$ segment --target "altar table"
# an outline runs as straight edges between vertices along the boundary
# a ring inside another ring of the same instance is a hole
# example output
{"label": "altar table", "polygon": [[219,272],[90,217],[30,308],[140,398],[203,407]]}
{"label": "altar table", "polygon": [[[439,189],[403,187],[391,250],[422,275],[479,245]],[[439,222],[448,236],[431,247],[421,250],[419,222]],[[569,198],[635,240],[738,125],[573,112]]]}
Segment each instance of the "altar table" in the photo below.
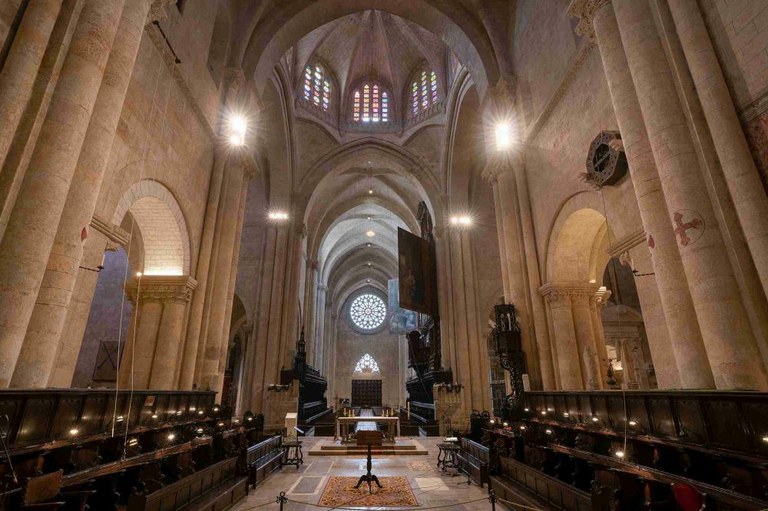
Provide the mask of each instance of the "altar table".
{"label": "altar table", "polygon": [[357,416],[355,417],[337,417],[336,422],[336,434],[334,439],[338,439],[341,438],[343,440],[348,437],[350,425],[355,425],[359,422],[367,422],[386,423],[389,437],[393,440],[400,435],[400,417],[368,416]]}

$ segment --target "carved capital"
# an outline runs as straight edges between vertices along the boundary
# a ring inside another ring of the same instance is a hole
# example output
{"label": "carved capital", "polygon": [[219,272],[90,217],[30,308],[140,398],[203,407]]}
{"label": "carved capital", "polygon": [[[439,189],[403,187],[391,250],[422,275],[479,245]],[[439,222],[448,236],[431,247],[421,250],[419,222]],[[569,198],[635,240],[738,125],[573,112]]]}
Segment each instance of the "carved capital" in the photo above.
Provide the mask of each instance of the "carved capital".
{"label": "carved capital", "polygon": [[595,36],[593,26],[593,22],[595,15],[602,7],[611,3],[611,0],[572,0],[567,10],[569,16],[579,19],[577,26],[575,28],[575,32],[579,35],[584,36],[593,41],[595,40]]}
{"label": "carved capital", "polygon": [[588,306],[592,304],[592,300],[599,296],[602,299],[607,299],[606,292],[609,297],[611,292],[596,284],[584,284],[577,282],[566,282],[562,283],[548,283],[541,286],[540,292],[547,302],[556,307],[565,304],[576,306]]}
{"label": "carved capital", "polygon": [[125,290],[131,300],[136,303],[137,296],[143,302],[170,303],[187,303],[191,298],[193,292],[197,286],[197,281],[189,276],[144,275],[146,276],[132,278],[125,284]]}

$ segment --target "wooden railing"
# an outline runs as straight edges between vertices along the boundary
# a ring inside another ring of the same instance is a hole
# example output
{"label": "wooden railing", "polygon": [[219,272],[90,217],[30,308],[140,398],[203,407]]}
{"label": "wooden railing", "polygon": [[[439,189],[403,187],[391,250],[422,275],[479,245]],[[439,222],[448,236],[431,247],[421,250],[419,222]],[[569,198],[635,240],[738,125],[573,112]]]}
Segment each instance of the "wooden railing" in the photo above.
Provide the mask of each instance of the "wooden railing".
{"label": "wooden railing", "polygon": [[489,474],[490,452],[489,448],[467,438],[461,438],[460,442],[459,463],[460,467],[468,476],[469,480],[473,481],[481,486],[489,482]]}
{"label": "wooden railing", "polygon": [[245,463],[248,473],[248,484],[254,487],[261,482],[270,474],[274,471],[282,467],[283,449],[282,451],[281,436],[275,436],[248,448],[246,452]]}

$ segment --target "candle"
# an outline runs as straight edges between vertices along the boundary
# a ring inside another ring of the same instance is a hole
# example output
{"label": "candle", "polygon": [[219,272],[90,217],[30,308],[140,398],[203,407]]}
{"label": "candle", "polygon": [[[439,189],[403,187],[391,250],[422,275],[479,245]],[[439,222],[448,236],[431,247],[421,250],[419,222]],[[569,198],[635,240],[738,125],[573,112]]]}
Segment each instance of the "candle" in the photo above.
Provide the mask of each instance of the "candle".
{"label": "candle", "polygon": [[411,406],[409,401],[407,404],[407,415],[409,421],[410,419],[411,412],[410,410]]}

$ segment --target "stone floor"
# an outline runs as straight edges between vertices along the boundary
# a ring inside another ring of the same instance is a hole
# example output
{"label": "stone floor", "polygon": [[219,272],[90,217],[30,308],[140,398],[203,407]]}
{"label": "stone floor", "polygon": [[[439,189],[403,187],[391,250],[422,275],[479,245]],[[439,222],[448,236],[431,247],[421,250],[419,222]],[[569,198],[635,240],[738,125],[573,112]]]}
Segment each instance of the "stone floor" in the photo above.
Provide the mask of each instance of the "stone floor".
{"label": "stone floor", "polygon": [[[438,450],[437,445],[442,439],[434,437],[417,439],[429,452],[428,456],[398,456],[374,458],[372,472],[379,476],[393,476],[398,475],[407,476],[420,507],[406,509],[437,509],[461,511],[491,511],[491,506],[487,499],[487,487],[481,488],[475,484],[466,485],[467,478],[462,474],[454,476],[440,471],[436,466]],[[280,509],[275,500],[281,491],[285,491],[289,502],[284,505],[284,511],[303,511],[327,509],[314,506],[319,500],[329,476],[356,476],[365,473],[365,458],[348,456],[328,457],[304,457],[305,464],[297,469],[291,466],[284,468],[271,476],[254,490],[232,510],[237,511],[248,511],[254,509],[273,511]],[[303,439],[305,454],[318,439],[310,437]],[[534,505],[521,496],[518,502],[529,506]],[[509,509],[501,504],[497,504],[497,509]],[[375,508],[356,508],[361,509],[379,509]]]}

